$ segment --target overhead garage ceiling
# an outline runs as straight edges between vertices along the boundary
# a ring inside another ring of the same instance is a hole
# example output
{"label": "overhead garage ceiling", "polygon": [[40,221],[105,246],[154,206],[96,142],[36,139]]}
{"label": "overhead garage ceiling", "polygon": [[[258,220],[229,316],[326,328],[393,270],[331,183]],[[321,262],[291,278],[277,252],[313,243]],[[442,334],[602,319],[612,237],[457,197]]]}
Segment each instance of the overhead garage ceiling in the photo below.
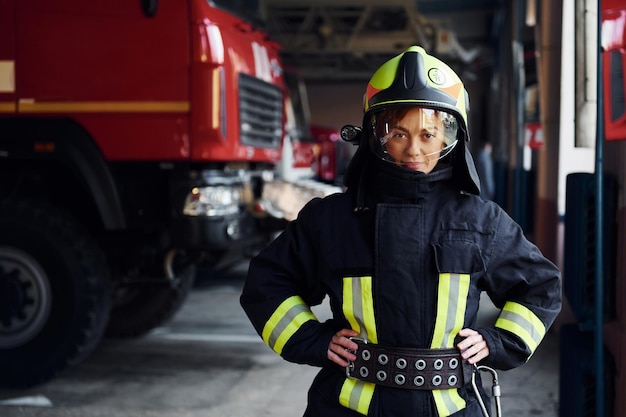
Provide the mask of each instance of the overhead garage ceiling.
{"label": "overhead garage ceiling", "polygon": [[419,44],[457,69],[465,70],[487,66],[490,58],[490,43],[497,29],[501,0],[267,0],[260,0],[259,5],[266,24],[266,29],[273,38],[283,45],[283,60],[286,65],[298,69],[305,80],[366,80],[381,63],[413,44]]}

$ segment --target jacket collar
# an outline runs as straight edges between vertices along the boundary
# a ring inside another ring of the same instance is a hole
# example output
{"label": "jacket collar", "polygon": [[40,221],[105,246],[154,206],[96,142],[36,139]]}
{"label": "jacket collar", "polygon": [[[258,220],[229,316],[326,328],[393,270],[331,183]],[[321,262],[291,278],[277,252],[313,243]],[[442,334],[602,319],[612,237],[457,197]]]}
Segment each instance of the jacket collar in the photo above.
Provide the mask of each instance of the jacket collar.
{"label": "jacket collar", "polygon": [[434,170],[427,174],[417,171],[411,171],[394,165],[384,161],[379,161],[375,163],[376,169],[370,178],[367,195],[369,195],[368,202],[375,204],[380,202],[393,203],[410,203],[431,193],[441,188],[441,185],[452,177],[453,170],[450,165],[440,162]]}

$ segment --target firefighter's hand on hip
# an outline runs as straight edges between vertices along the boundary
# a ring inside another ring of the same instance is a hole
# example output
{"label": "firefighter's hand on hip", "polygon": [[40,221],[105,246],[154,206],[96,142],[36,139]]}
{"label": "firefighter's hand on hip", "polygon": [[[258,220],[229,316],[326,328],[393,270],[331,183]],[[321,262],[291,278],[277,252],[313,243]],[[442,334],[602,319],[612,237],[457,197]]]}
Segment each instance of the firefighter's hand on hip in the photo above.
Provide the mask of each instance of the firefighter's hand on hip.
{"label": "firefighter's hand on hip", "polygon": [[485,358],[489,355],[489,347],[481,334],[474,330],[469,328],[460,330],[459,335],[464,339],[456,345],[461,352],[463,359],[467,360],[469,364],[474,364]]}
{"label": "firefighter's hand on hip", "polygon": [[[349,329],[342,329],[335,334],[331,340],[327,353],[328,359],[337,364],[343,367],[348,366],[348,361],[353,361],[357,358],[352,352],[356,351],[358,346],[349,338],[359,336],[356,331]],[[485,358],[489,355],[489,349],[482,335],[473,329],[466,328],[459,332],[459,336],[465,338],[457,344],[457,348],[462,352],[462,357],[472,364],[476,363]]]}
{"label": "firefighter's hand on hip", "polygon": [[327,356],[329,360],[343,367],[348,367],[348,361],[352,361],[356,360],[356,356],[352,352],[356,351],[358,347],[356,343],[350,340],[350,338],[358,336],[358,332],[350,329],[342,329],[335,334],[330,341]]}

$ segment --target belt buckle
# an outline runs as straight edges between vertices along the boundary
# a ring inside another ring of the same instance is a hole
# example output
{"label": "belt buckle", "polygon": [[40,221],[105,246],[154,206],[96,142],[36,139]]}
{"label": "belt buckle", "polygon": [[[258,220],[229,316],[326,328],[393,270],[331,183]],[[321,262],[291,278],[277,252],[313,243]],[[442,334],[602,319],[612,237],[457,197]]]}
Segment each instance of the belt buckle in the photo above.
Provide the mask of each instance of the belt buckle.
{"label": "belt buckle", "polygon": [[[352,378],[351,373],[354,369],[354,362],[348,360],[348,366],[346,366],[346,377]],[[367,340],[361,337],[350,337],[348,340],[362,342],[360,343],[367,344]],[[347,349],[346,350],[354,354],[358,352]]]}

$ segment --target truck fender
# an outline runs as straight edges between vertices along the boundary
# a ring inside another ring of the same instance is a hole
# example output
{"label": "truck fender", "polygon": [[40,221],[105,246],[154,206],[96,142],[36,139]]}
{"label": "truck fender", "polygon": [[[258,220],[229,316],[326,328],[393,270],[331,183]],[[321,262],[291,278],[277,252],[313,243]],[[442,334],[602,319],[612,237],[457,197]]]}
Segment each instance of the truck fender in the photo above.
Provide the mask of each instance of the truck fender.
{"label": "truck fender", "polygon": [[97,207],[105,229],[111,230],[124,228],[126,223],[120,199],[113,176],[103,155],[93,139],[84,128],[71,119],[8,118],[0,121],[0,159],[36,159],[44,157],[57,160],[72,171],[77,177],[82,179]]}

